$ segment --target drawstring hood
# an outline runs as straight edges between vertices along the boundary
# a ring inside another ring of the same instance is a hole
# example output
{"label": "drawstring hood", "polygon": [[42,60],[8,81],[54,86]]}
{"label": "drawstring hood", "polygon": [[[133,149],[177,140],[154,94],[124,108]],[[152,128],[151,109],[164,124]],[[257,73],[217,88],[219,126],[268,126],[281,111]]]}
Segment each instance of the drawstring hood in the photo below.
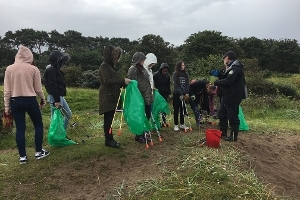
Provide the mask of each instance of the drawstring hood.
{"label": "drawstring hood", "polygon": [[32,64],[33,60],[33,55],[30,49],[22,45],[19,48],[19,49],[15,57],[15,63],[27,63]]}

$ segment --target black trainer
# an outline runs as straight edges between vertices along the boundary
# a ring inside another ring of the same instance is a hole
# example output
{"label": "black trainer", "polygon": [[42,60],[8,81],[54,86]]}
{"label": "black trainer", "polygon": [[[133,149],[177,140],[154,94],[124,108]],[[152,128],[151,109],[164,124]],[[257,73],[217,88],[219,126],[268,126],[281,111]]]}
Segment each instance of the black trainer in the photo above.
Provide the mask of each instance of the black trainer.
{"label": "black trainer", "polygon": [[136,135],[135,137],[135,141],[142,143],[146,143],[146,139],[145,139],[144,135]]}

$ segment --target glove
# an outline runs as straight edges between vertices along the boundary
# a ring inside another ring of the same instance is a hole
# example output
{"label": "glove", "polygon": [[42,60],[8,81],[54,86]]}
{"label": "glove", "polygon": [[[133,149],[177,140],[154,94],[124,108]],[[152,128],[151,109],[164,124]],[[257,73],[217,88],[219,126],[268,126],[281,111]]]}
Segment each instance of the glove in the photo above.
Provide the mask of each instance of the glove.
{"label": "glove", "polygon": [[183,96],[184,101],[188,101],[189,99],[189,95],[187,94]]}
{"label": "glove", "polygon": [[220,75],[220,71],[218,70],[211,70],[210,73],[210,75],[217,77]]}
{"label": "glove", "polygon": [[195,95],[193,95],[190,97],[191,101],[194,101],[196,99]]}

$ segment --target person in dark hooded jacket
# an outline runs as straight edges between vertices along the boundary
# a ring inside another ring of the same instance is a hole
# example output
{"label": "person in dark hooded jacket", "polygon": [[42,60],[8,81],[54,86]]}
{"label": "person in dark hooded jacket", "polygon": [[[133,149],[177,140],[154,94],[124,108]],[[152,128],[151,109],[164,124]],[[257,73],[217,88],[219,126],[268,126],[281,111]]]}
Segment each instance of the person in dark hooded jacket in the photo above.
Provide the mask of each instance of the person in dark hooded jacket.
{"label": "person in dark hooded jacket", "polygon": [[102,63],[99,68],[99,77],[100,81],[99,96],[99,115],[104,114],[104,127],[105,141],[105,145],[110,147],[119,148],[120,144],[114,140],[112,131],[110,131],[111,126],[112,122],[118,102],[119,97],[120,93],[120,88],[130,83],[130,79],[126,78],[122,78],[118,76],[116,65],[119,61],[121,57],[122,53],[122,49],[119,47],[115,47],[110,45],[105,47],[103,54],[104,59]]}
{"label": "person in dark hooded jacket", "polygon": [[[158,71],[154,73],[153,78],[154,82],[154,86],[158,91],[163,98],[167,101],[171,94],[170,81],[169,67],[167,63],[162,63]],[[161,122],[167,126],[166,119],[166,113],[162,113],[162,118],[163,122]]]}
{"label": "person in dark hooded jacket", "polygon": [[53,50],[55,51],[52,51],[49,57],[49,63],[50,63],[46,68],[44,74],[44,83],[46,90],[48,94],[47,101],[50,103],[52,116],[55,108],[62,108],[62,111],[64,115],[64,127],[66,131],[72,115],[72,113],[68,104],[65,99],[64,96],[66,96],[67,91],[66,90],[66,84],[64,76],[64,74],[61,70],[61,68],[70,58],[68,54],[67,53],[63,53],[57,50]]}
{"label": "person in dark hooded jacket", "polygon": [[[220,107],[218,111],[219,124],[223,139],[229,141],[237,141],[238,134],[240,121],[238,116],[239,112],[239,106],[242,100],[246,98],[246,89],[245,91],[246,86],[245,77],[244,73],[243,66],[237,59],[236,54],[232,51],[227,51],[223,57],[224,63],[226,69],[224,73],[221,73],[217,70],[212,70],[211,74],[220,78],[214,82],[214,85],[220,87],[222,92],[221,93],[221,100]],[[228,121],[231,129],[230,137],[227,137]]]}

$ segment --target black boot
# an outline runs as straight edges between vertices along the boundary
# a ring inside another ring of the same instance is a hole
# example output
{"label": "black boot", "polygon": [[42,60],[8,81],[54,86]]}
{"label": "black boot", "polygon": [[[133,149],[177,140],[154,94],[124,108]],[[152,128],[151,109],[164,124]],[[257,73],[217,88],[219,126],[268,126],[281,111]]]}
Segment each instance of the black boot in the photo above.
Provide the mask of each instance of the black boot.
{"label": "black boot", "polygon": [[113,137],[113,134],[105,134],[105,146],[107,146],[115,148],[120,148],[120,143],[116,142]]}
{"label": "black boot", "polygon": [[234,142],[237,141],[238,132],[233,132],[233,130],[230,134],[230,137],[229,137],[223,140],[225,140],[230,142]]}
{"label": "black boot", "polygon": [[221,137],[222,139],[226,140],[227,137],[228,139],[227,134],[227,130],[219,130],[222,132]]}
{"label": "black boot", "polygon": [[112,140],[105,141],[105,146],[107,146],[115,148],[120,148],[120,143],[116,142],[114,139]]}
{"label": "black boot", "polygon": [[225,140],[225,139],[229,137],[227,137],[228,124],[227,120],[221,119],[219,121],[220,130],[222,133],[221,138]]}

